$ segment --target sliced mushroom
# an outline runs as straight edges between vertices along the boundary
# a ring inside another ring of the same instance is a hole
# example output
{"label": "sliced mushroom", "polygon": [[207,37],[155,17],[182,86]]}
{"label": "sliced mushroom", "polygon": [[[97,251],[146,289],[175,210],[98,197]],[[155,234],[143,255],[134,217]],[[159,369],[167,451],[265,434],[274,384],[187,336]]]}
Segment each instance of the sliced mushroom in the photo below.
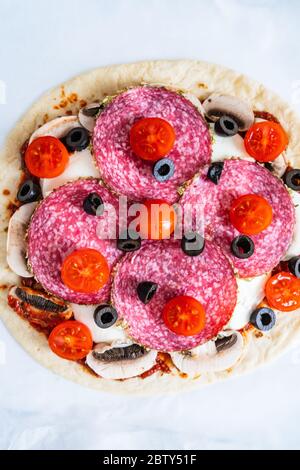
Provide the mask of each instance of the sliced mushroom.
{"label": "sliced mushroom", "polygon": [[183,95],[186,99],[190,101],[203,117],[204,115],[204,109],[202,105],[200,100],[194,94],[186,92],[187,93],[183,93]]}
{"label": "sliced mushroom", "polygon": [[61,300],[45,293],[41,291],[37,291],[27,287],[21,286],[14,286],[10,288],[8,295],[8,304],[23,318],[29,322],[32,326],[41,331],[48,333],[56,326],[63,321],[70,319],[72,315],[72,311],[70,307]]}
{"label": "sliced mushroom", "polygon": [[147,350],[141,346],[129,342],[121,343],[116,342],[111,344],[103,343],[97,344],[93,351],[89,353],[86,359],[87,365],[98,375],[106,379],[125,379],[138,376],[152,368],[156,363],[157,351],[151,350]]}
{"label": "sliced mushroom", "polygon": [[230,117],[235,120],[239,127],[239,131],[245,131],[249,129],[254,122],[254,113],[252,109],[248,104],[237,97],[223,94],[214,93],[207,98],[202,105],[206,116],[211,120],[215,122],[222,116],[226,115]]}
{"label": "sliced mushroom", "polygon": [[271,171],[273,175],[279,177],[277,178],[281,178],[285,173],[288,167],[288,163],[284,151],[284,153],[278,156],[274,161],[266,163],[265,167]]}
{"label": "sliced mushroom", "polygon": [[72,129],[79,126],[80,124],[78,120],[77,116],[71,115],[73,116],[65,116],[59,117],[47,122],[47,123],[37,129],[30,137],[29,144],[37,138],[50,135],[59,139],[63,137]]}
{"label": "sliced mushroom", "polygon": [[103,107],[101,104],[94,102],[96,103],[91,103],[86,106],[79,111],[78,118],[81,125],[90,132],[92,133],[94,129],[96,122],[97,117],[99,113]]}
{"label": "sliced mushroom", "polygon": [[26,235],[27,228],[31,217],[37,205],[37,202],[32,202],[21,206],[18,208],[9,221],[7,241],[7,263],[11,270],[21,277],[29,278],[34,276],[29,271],[27,266],[26,257],[27,248]]}
{"label": "sliced mushroom", "polygon": [[91,332],[94,343],[111,343],[115,341],[121,341],[125,342],[128,338],[125,332],[124,328],[117,324],[117,323],[110,327],[106,329],[101,328],[95,323],[94,316],[94,312],[98,305],[81,305],[72,303],[70,306],[73,312],[75,319],[83,323],[88,327]]}
{"label": "sliced mushroom", "polygon": [[244,139],[238,134],[231,137],[228,137],[225,139],[213,133],[213,125],[210,125],[210,129],[212,133],[213,137],[212,148],[212,158],[211,156],[212,163],[229,159],[234,158],[238,158],[244,160],[255,162],[255,161],[247,152],[244,145]]}
{"label": "sliced mushroom", "polygon": [[102,347],[102,350],[94,350],[93,354],[94,358],[100,361],[105,362],[117,362],[125,360],[133,360],[138,359],[144,356],[147,350],[142,346],[137,344],[126,344],[116,345],[112,348],[107,349]]}
{"label": "sliced mushroom", "polygon": [[190,351],[184,352],[176,352],[170,353],[173,362],[180,371],[191,377],[195,377],[203,373],[224,371],[235,365],[243,353],[244,342],[242,334],[236,331],[227,331],[222,333],[222,336],[215,341],[210,341]]}
{"label": "sliced mushroom", "polygon": [[239,330],[245,327],[249,322],[252,313],[265,297],[265,286],[271,274],[272,273],[267,273],[251,278],[236,278],[238,289],[237,303],[230,319],[225,328],[229,330]]}

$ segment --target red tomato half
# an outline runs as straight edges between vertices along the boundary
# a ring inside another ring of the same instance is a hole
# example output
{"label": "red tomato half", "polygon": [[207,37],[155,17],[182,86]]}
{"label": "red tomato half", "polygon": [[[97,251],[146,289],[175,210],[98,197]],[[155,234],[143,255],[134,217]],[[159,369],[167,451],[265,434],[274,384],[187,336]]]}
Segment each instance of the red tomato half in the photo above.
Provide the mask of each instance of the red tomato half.
{"label": "red tomato half", "polygon": [[179,296],[170,300],[165,306],[163,310],[163,321],[170,330],[178,335],[189,336],[193,336],[199,334],[203,329],[205,325],[205,312],[204,308],[200,302],[193,298],[188,296]]}
{"label": "red tomato half", "polygon": [[140,232],[142,237],[146,239],[157,240],[165,239],[169,239],[174,231],[176,223],[176,214],[173,206],[162,200],[151,199],[146,201],[143,203],[146,209],[146,211],[142,213],[141,217]]}
{"label": "red tomato half", "polygon": [[286,148],[288,144],[288,137],[281,125],[274,122],[267,121],[254,124],[248,131],[245,137],[244,142],[245,147],[248,154],[260,162],[269,162],[275,160]]}
{"label": "red tomato half", "polygon": [[250,194],[239,197],[233,201],[229,215],[232,225],[240,232],[247,235],[255,235],[263,231],[272,223],[273,213],[272,207],[267,200],[260,196],[255,194]]}
{"label": "red tomato half", "polygon": [[25,163],[31,174],[40,178],[53,178],[58,176],[63,173],[69,161],[69,154],[66,148],[60,140],[51,136],[43,136],[45,137],[40,137],[34,140],[28,147],[25,154]]}
{"label": "red tomato half", "polygon": [[98,292],[108,281],[110,273],[109,267],[106,260],[102,254],[96,250],[86,248],[84,249],[80,249],[73,252],[65,258],[61,270],[61,275],[63,283],[72,290],[77,292],[88,293]]}
{"label": "red tomato half", "polygon": [[300,308],[300,279],[295,277],[293,274],[286,272],[280,272],[269,279],[266,284],[265,288],[265,292],[267,300],[270,306],[280,311],[284,311],[288,312]]}
{"label": "red tomato half", "polygon": [[175,132],[172,126],[166,121],[160,118],[143,118],[136,122],[132,127],[130,131],[130,144],[133,152],[139,157],[145,160],[155,161],[167,155],[173,147],[175,140]]}
{"label": "red tomato half", "polygon": [[93,340],[90,331],[87,326],[77,321],[66,321],[56,326],[52,331],[48,339],[49,345],[52,351],[59,356],[65,359],[77,361],[84,358],[91,350],[93,346]]}

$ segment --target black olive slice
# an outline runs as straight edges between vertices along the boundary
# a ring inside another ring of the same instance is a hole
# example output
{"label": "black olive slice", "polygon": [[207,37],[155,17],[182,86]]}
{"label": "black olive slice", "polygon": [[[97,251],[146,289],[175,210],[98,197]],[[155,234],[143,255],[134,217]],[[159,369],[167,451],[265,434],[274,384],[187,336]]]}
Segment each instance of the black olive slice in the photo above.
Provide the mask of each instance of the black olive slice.
{"label": "black olive slice", "polygon": [[167,158],[164,158],[156,162],[153,168],[153,175],[156,180],[160,182],[163,182],[169,180],[173,176],[175,171],[175,167],[174,163],[171,159]]}
{"label": "black olive slice", "polygon": [[137,250],[140,249],[141,245],[141,240],[140,236],[135,232],[130,230],[122,234],[118,240],[117,241],[117,248],[122,251],[127,252],[132,252]]}
{"label": "black olive slice", "polygon": [[243,235],[242,235],[233,239],[232,243],[231,244],[231,251],[234,256],[241,259],[246,259],[250,257],[254,254],[255,246],[253,241],[250,237]]}
{"label": "black olive slice", "polygon": [[62,141],[67,148],[70,152],[79,151],[83,150],[88,147],[90,141],[90,137],[89,133],[85,128],[81,127],[77,127],[70,130],[67,135],[63,137]]}
{"label": "black olive slice", "polygon": [[156,283],[149,281],[145,281],[140,283],[139,283],[137,287],[137,293],[139,298],[144,304],[148,304],[151,301],[155,294],[157,290],[158,286]]}
{"label": "black olive slice", "polygon": [[250,323],[256,328],[261,331],[267,331],[271,330],[274,326],[276,322],[276,316],[273,310],[269,308],[265,307],[263,307],[256,309],[251,315],[250,319]]}
{"label": "black olive slice", "polygon": [[227,115],[223,115],[215,124],[214,130],[215,129],[216,134],[222,137],[230,137],[236,135],[239,131],[239,126],[237,122],[231,117]]}
{"label": "black olive slice", "polygon": [[268,171],[273,172],[273,166],[271,162],[266,162],[265,161],[264,166]]}
{"label": "black olive slice", "polygon": [[290,272],[298,278],[300,278],[300,256],[298,256],[291,258],[288,262],[288,267]]}
{"label": "black olive slice", "polygon": [[211,164],[208,170],[207,176],[209,180],[211,180],[214,184],[218,184],[219,181],[221,177],[224,166],[224,162],[216,162],[212,164]]}
{"label": "black olive slice", "polygon": [[295,169],[287,171],[283,177],[285,184],[291,189],[295,191],[300,191],[300,169]]}
{"label": "black olive slice", "polygon": [[104,210],[104,204],[102,198],[96,193],[90,193],[84,200],[83,204],[83,208],[86,213],[90,215],[97,216],[95,215],[100,216],[103,214]]}
{"label": "black olive slice", "polygon": [[118,316],[117,312],[115,308],[108,304],[104,304],[97,307],[94,312],[94,320],[97,325],[98,326],[103,329],[106,329],[110,327],[115,324],[118,318]]}
{"label": "black olive slice", "polygon": [[184,235],[181,241],[181,247],[184,253],[189,256],[193,257],[198,256],[202,253],[205,247],[205,240],[199,233],[195,232],[191,232]]}
{"label": "black olive slice", "polygon": [[17,200],[23,203],[28,203],[36,201],[41,197],[41,190],[38,184],[37,184],[32,180],[28,179],[22,183],[17,194]]}

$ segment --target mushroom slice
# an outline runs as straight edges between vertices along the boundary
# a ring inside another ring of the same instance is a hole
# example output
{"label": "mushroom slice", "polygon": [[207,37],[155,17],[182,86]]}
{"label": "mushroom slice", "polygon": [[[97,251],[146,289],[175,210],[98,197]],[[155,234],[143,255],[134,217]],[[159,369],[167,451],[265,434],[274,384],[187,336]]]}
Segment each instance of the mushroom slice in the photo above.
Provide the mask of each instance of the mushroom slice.
{"label": "mushroom slice", "polygon": [[111,344],[103,343],[97,344],[93,351],[89,353],[86,359],[87,365],[99,376],[106,379],[126,379],[138,376],[152,368],[156,363],[157,351],[151,350],[147,350],[142,346],[129,342],[121,343],[116,342]]}
{"label": "mushroom slice", "polygon": [[285,173],[288,167],[288,163],[286,159],[285,152],[280,155],[273,161],[271,162],[267,162],[269,163],[264,166],[269,169],[272,173],[273,175],[279,177],[277,178],[281,178]]}
{"label": "mushroom slice", "polygon": [[59,139],[63,137],[72,129],[76,127],[80,126],[77,116],[73,115],[71,116],[65,116],[59,117],[47,122],[47,123],[37,129],[30,137],[29,144],[34,140],[40,137],[47,136],[51,136],[55,137]]}
{"label": "mushroom slice", "polygon": [[117,325],[117,323],[106,329],[101,328],[95,323],[94,318],[94,313],[98,305],[82,305],[71,303],[70,306],[73,312],[75,319],[80,322],[86,325],[89,329],[92,335],[93,341],[96,343],[111,343],[115,341],[120,341],[125,342],[128,338],[125,331],[122,327]]}
{"label": "mushroom slice", "polygon": [[249,161],[256,162],[247,152],[244,145],[244,139],[238,134],[231,137],[224,138],[215,134],[213,129],[213,125],[210,125],[210,130],[213,137],[212,150],[212,155],[211,159],[212,163],[229,159],[236,158]]}
{"label": "mushroom slice", "polygon": [[235,365],[243,353],[244,341],[242,334],[236,331],[224,331],[221,337],[214,341],[210,341],[187,352],[176,352],[170,353],[173,362],[178,369],[189,376],[195,377],[203,373],[224,371]]}
{"label": "mushroom slice", "polygon": [[245,102],[234,96],[227,95],[223,94],[214,93],[207,98],[202,105],[204,109],[205,114],[211,121],[215,122],[221,117],[225,115],[230,117],[235,120],[239,127],[239,131],[246,131],[253,125],[254,121],[254,113],[251,107]]}
{"label": "mushroom slice", "polygon": [[270,277],[271,273],[267,273],[251,278],[242,278],[236,277],[238,289],[237,303],[230,319],[225,328],[229,330],[239,330],[245,327],[250,321],[251,314],[263,300],[265,296],[265,287],[266,283]]}
{"label": "mushroom slice", "polygon": [[99,113],[103,107],[101,104],[94,102],[96,103],[91,103],[86,106],[79,111],[78,118],[81,125],[90,132],[92,133],[94,129],[96,122],[97,117]]}
{"label": "mushroom slice", "polygon": [[186,92],[187,93],[183,93],[183,95],[186,99],[190,101],[202,116],[204,116],[204,109],[202,105],[200,100],[197,97],[197,96],[192,93]]}
{"label": "mushroom slice", "polygon": [[72,311],[68,305],[61,300],[53,296],[47,294],[41,291],[34,290],[30,288],[22,286],[12,286],[9,291],[8,296],[8,303],[19,315],[30,323],[34,328],[47,334],[49,334],[52,329],[60,323],[69,319],[72,317]]}
{"label": "mushroom slice", "polygon": [[9,222],[8,228],[7,245],[7,263],[11,270],[20,276],[28,278],[33,277],[33,274],[29,272],[26,260],[27,245],[26,238],[26,231],[32,215],[37,205],[36,201],[31,203],[25,204],[19,207],[12,216]]}

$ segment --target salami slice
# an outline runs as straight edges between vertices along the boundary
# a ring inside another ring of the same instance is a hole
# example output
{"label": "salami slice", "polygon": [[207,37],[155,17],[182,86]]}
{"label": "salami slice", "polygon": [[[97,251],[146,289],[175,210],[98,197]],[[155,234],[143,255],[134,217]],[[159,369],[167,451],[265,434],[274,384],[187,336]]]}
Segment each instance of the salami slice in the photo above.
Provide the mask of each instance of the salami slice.
{"label": "salami slice", "polygon": [[[169,240],[168,241],[148,243],[140,252],[127,255],[120,261],[114,281],[112,300],[119,314],[129,326],[129,334],[139,343],[150,348],[163,351],[188,350],[213,338],[226,324],[229,320],[236,304],[237,296],[237,287],[235,278],[230,264],[220,249],[211,242],[207,242],[201,255],[194,257],[189,257],[181,250],[180,242]],[[206,314],[206,324],[203,330],[197,335],[189,337],[175,334],[166,327],[162,319],[163,306],[172,298],[180,295],[186,295],[196,298],[204,306]],[[158,284],[157,290],[150,302],[146,305],[139,300],[137,293],[137,287],[139,282],[150,281]]]}
{"label": "salami slice", "polygon": [[[230,259],[240,277],[252,277],[260,275],[273,269],[278,263],[287,250],[292,240],[295,223],[295,218],[293,202],[283,183],[266,169],[256,163],[238,160],[226,160],[218,184],[213,183],[207,176],[207,168],[203,169],[202,175],[196,178],[192,184],[187,188],[181,200],[185,214],[193,206],[193,214],[197,208],[197,213],[202,215],[201,222],[206,237],[216,242]],[[262,196],[271,204],[273,212],[273,221],[267,228],[257,235],[251,235],[254,245],[254,252],[252,256],[246,259],[239,259],[231,253],[231,241],[240,234],[232,225],[229,219],[229,210],[234,199],[245,194],[256,194]]]}
{"label": "salami slice", "polygon": [[117,209],[118,202],[105,187],[101,186],[97,179],[81,179],[67,184],[52,192],[38,207],[31,220],[28,233],[28,257],[29,263],[37,280],[41,283],[45,290],[67,301],[76,303],[95,304],[107,301],[110,295],[111,281],[98,292],[89,294],[74,292],[64,285],[61,279],[61,269],[62,263],[66,256],[76,249],[85,248],[91,248],[100,251],[107,261],[111,269],[119,257],[121,252],[117,250],[115,240],[101,239],[101,231],[106,231],[110,228],[108,215],[106,211],[100,216],[89,215],[83,209],[83,202],[90,193],[97,193],[106,204],[110,204]]}
{"label": "salami slice", "polygon": [[[95,155],[102,177],[109,186],[118,193],[138,201],[149,198],[160,198],[172,203],[178,200],[177,190],[179,186],[194,175],[202,165],[209,163],[211,154],[211,140],[208,128],[199,112],[191,102],[178,93],[162,88],[145,86],[131,89],[117,96],[105,109],[100,115],[95,126],[93,142]],[[175,173],[168,181],[160,182],[155,179],[152,173],[152,164],[137,157],[131,150],[129,140],[129,133],[132,126],[137,120],[148,117],[159,117],[169,122],[175,130],[176,138],[174,146],[168,155],[175,165]]]}

